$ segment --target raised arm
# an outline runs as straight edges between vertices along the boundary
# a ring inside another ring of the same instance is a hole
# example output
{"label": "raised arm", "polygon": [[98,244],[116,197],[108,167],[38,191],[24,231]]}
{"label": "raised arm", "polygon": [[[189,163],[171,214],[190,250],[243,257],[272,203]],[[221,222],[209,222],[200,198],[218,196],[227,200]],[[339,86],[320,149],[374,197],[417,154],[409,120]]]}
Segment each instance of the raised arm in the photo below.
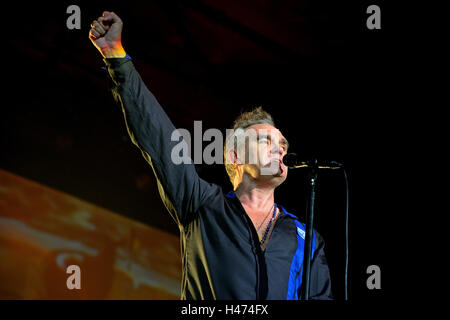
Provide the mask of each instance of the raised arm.
{"label": "raised arm", "polygon": [[121,33],[123,24],[119,17],[112,12],[105,12],[91,26],[89,37],[97,49],[101,52],[114,85],[112,90],[115,100],[121,105],[129,135],[132,141],[141,151],[144,157],[152,167],[156,177],[161,198],[172,217],[180,224],[185,224],[205,202],[209,196],[218,191],[219,187],[208,183],[198,177],[193,164],[174,164],[171,157],[173,147],[177,145],[180,141],[171,141],[172,134],[176,129],[154,96],[145,85],[130,59],[124,58],[126,54],[121,42]]}

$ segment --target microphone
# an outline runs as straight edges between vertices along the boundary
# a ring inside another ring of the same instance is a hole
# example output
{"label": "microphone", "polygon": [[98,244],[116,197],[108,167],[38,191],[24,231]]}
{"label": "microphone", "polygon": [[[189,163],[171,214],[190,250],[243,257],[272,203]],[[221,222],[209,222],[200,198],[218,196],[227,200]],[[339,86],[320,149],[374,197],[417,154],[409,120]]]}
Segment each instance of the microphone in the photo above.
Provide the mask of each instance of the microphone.
{"label": "microphone", "polygon": [[339,163],[335,161],[326,161],[314,159],[315,160],[303,160],[298,157],[296,153],[289,153],[284,156],[282,160],[285,165],[290,169],[303,168],[307,168],[330,169],[339,169],[343,167],[343,164]]}

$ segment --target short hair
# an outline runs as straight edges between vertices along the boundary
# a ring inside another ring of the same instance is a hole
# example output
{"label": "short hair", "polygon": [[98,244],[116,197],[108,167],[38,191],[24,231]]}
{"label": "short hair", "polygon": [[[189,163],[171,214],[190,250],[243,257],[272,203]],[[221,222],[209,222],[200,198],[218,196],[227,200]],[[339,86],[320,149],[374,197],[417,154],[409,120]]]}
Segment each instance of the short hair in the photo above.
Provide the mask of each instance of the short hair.
{"label": "short hair", "polygon": [[226,171],[233,186],[236,170],[235,165],[227,161],[228,146],[230,142],[229,140],[236,137],[235,134],[240,131],[238,129],[245,130],[249,127],[256,124],[268,124],[275,127],[274,121],[271,115],[262,108],[262,106],[258,106],[250,111],[244,112],[239,115],[233,122],[233,129],[226,139],[224,147],[224,163]]}

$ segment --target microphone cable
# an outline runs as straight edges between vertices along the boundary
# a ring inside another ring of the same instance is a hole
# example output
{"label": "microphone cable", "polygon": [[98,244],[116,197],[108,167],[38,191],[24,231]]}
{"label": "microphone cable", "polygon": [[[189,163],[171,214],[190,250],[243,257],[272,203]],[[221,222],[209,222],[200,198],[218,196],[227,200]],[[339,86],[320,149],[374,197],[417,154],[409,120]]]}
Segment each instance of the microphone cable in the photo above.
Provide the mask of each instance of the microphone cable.
{"label": "microphone cable", "polygon": [[348,299],[348,269],[349,247],[349,195],[348,178],[347,173],[345,167],[343,169],[345,181],[346,196],[345,215],[345,268],[344,293],[344,298],[346,302]]}

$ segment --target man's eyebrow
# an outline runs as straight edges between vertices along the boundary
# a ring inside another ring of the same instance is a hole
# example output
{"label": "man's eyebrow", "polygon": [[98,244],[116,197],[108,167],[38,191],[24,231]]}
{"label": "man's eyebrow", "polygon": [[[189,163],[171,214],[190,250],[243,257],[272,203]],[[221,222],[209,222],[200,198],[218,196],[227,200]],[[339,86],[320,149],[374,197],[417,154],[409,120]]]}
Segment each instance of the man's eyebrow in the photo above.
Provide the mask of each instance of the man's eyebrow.
{"label": "man's eyebrow", "polygon": [[271,141],[271,135],[269,134],[259,134],[258,132],[257,138],[258,142],[260,139],[270,139]]}
{"label": "man's eyebrow", "polygon": [[[272,136],[269,134],[258,134],[257,137],[258,142],[261,139],[267,139],[272,140]],[[280,142],[285,145],[286,145],[286,148],[289,148],[289,143],[286,138],[282,137],[281,139],[280,137]]]}
{"label": "man's eyebrow", "polygon": [[285,144],[287,149],[289,148],[289,143],[286,138],[282,137],[280,140],[282,144]]}

